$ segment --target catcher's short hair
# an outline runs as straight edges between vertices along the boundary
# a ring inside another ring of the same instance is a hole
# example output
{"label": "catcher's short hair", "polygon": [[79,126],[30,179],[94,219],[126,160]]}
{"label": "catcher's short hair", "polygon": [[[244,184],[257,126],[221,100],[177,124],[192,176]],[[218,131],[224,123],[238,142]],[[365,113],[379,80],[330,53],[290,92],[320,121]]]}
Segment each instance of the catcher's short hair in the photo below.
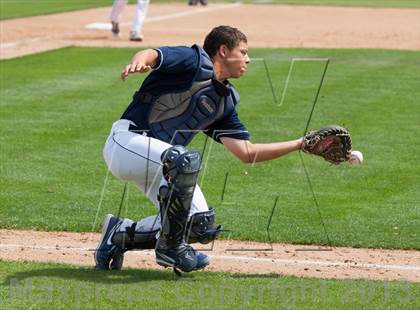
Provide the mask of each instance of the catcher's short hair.
{"label": "catcher's short hair", "polygon": [[244,33],[242,33],[239,29],[229,26],[225,25],[221,25],[212,29],[210,33],[206,36],[203,47],[207,54],[211,57],[215,56],[218,50],[221,45],[225,45],[231,50],[237,46],[241,42],[247,43],[247,39]]}

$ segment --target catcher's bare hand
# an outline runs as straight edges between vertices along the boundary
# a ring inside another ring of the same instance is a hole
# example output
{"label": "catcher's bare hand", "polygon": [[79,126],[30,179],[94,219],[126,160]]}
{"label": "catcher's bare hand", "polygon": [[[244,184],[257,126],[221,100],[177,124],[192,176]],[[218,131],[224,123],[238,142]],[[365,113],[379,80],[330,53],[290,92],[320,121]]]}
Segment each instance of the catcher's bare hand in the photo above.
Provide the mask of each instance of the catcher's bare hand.
{"label": "catcher's bare hand", "polygon": [[145,73],[151,70],[151,66],[147,65],[140,61],[137,62],[133,62],[129,64],[126,66],[125,67],[121,73],[121,79],[124,81],[130,73]]}

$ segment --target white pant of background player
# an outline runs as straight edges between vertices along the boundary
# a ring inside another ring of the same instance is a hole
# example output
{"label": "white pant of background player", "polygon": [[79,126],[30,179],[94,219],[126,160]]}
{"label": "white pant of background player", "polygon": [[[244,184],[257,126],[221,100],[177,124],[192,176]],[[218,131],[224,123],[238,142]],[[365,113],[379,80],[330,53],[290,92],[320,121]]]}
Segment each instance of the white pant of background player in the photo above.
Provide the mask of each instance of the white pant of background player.
{"label": "white pant of background player", "polygon": [[[150,0],[138,0],[137,3],[135,16],[132,23],[131,32],[132,34],[135,33],[142,37],[142,29],[147,12]],[[122,12],[128,1],[129,0],[114,0],[110,16],[112,22],[120,23],[120,17]]]}
{"label": "white pant of background player", "polygon": [[[159,203],[157,198],[159,189],[162,185],[167,185],[166,181],[163,177],[162,172],[161,155],[164,150],[168,149],[171,145],[162,141],[129,131],[128,128],[130,124],[135,124],[128,120],[121,119],[114,123],[104,148],[104,158],[108,168],[114,176],[123,180],[134,182],[140,190],[151,200],[159,211]],[[160,217],[158,211],[158,215],[150,216],[137,222],[136,231],[139,232],[151,231],[160,229]],[[190,216],[195,213],[209,210],[207,203],[201,190],[198,185],[195,188],[192,204],[190,211]],[[133,223],[131,220],[125,220],[121,226],[119,231],[123,231]]]}

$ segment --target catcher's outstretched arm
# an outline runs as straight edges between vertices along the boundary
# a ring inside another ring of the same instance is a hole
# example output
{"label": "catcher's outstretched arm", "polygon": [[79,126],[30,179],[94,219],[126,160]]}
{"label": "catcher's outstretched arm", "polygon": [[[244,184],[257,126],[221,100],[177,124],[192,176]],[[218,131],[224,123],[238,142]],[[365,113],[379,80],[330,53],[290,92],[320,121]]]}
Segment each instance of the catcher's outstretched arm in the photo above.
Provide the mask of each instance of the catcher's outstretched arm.
{"label": "catcher's outstretched arm", "polygon": [[287,154],[294,151],[300,150],[302,146],[302,138],[294,140],[282,142],[278,142],[262,144],[254,144],[247,140],[243,140],[225,137],[220,138],[220,139],[224,146],[238,158],[244,163],[252,163],[266,161],[274,159]]}

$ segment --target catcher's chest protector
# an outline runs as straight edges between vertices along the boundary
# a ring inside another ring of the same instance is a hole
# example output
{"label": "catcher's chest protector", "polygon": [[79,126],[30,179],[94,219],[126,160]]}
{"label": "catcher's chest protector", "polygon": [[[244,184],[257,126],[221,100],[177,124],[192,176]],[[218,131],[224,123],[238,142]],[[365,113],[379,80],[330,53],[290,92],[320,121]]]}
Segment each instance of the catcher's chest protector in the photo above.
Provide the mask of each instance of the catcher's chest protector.
{"label": "catcher's chest protector", "polygon": [[150,130],[153,137],[174,145],[187,145],[198,131],[203,130],[214,122],[231,112],[234,107],[239,100],[239,95],[230,84],[226,85],[215,80],[214,78],[213,65],[204,50],[197,46],[194,47],[199,55],[199,64],[193,82],[189,88],[178,92],[164,93],[154,96],[147,94],[140,94],[141,98],[141,104],[147,104],[146,128]]}

